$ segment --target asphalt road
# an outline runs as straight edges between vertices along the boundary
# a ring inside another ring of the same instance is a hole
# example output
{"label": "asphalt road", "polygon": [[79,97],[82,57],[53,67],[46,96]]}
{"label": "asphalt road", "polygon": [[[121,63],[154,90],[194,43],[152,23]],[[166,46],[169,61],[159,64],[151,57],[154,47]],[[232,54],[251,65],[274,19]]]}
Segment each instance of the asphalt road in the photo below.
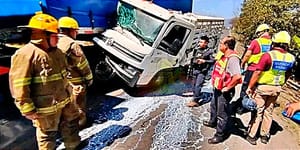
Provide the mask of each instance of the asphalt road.
{"label": "asphalt road", "polygon": [[[185,106],[185,103],[192,99],[191,95],[183,94],[191,91],[191,82],[184,80],[178,80],[163,86],[153,91],[142,91],[144,95],[138,96],[132,96],[127,93],[127,87],[118,79],[112,81],[104,83],[97,83],[90,90],[88,96],[88,112],[89,126],[80,132],[83,145],[82,149],[111,149],[115,150],[142,149],[163,150],[170,149],[182,149],[186,150],[201,149],[229,149],[238,150],[242,147],[246,149],[300,149],[294,134],[285,129],[286,123],[277,116],[274,116],[274,122],[272,126],[272,137],[270,143],[266,145],[260,143],[256,146],[250,145],[244,138],[244,134],[250,115],[249,113],[233,118],[234,123],[231,127],[231,135],[222,144],[212,145],[207,144],[207,139],[213,135],[214,129],[207,128],[202,125],[203,121],[209,118],[209,102],[197,108],[189,108]],[[37,149],[36,146],[34,129],[31,127],[31,123],[21,118],[1,119],[0,125],[1,135],[1,149],[28,149],[32,150]],[[209,82],[203,90],[208,91],[211,89]],[[58,139],[58,149],[62,149],[61,141]],[[239,87],[238,86],[236,96],[238,93]]]}
{"label": "asphalt road", "polygon": [[[300,149],[294,134],[285,129],[286,123],[281,120],[279,116],[274,116],[274,121],[272,125],[272,138],[269,144],[264,145],[259,142],[257,146],[252,146],[244,139],[246,127],[250,118],[249,113],[233,118],[234,124],[231,125],[231,134],[222,144],[212,145],[207,144],[207,139],[213,135],[214,129],[207,128],[202,125],[203,121],[209,118],[209,102],[197,108],[189,108],[185,106],[185,103],[192,99],[191,95],[186,95],[192,88],[190,81],[180,79],[165,85],[157,89],[152,89],[142,88],[132,96],[132,89],[128,88],[120,79],[116,78],[106,82],[96,82],[89,90],[88,95],[88,114],[89,126],[80,132],[83,144],[82,149],[99,149],[126,150],[130,149],[141,150],[145,150],[149,149],[156,150],[172,150],[177,149],[184,150],[209,149],[213,150],[218,149],[231,149],[235,150],[246,149]],[[6,107],[3,102],[0,111],[0,149],[24,149],[33,150],[37,149],[35,140],[34,129],[29,121],[21,117],[15,110],[11,102],[10,107]],[[211,91],[211,84],[208,84],[202,89],[207,92]],[[58,149],[63,149],[63,144],[61,144],[61,140],[57,140],[58,145]],[[241,87],[236,87],[236,94],[237,96]],[[235,95],[233,102],[237,97]]]}

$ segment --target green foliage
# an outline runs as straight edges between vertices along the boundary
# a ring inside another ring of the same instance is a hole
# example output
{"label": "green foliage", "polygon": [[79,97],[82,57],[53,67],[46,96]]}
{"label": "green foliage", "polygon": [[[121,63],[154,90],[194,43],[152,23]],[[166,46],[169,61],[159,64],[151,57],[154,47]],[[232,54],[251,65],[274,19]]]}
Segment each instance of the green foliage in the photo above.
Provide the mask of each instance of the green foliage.
{"label": "green foliage", "polygon": [[271,33],[276,31],[285,30],[289,32],[291,36],[296,35],[300,35],[300,0],[244,0],[242,7],[240,16],[233,21],[233,31],[238,34],[241,40],[247,43],[255,37],[254,33],[258,25],[265,23],[271,25]]}

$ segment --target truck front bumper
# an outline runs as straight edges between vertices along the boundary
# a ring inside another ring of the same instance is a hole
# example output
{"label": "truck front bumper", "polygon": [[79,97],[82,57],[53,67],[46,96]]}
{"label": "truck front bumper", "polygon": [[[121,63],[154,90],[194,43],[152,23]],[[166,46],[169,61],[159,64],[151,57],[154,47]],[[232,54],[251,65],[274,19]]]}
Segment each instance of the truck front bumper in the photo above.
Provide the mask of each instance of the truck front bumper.
{"label": "truck front bumper", "polygon": [[115,73],[121,78],[125,81],[128,86],[133,87],[135,86],[139,78],[139,76],[140,72],[132,67],[128,65],[124,64],[118,64],[108,57],[106,57],[105,60],[108,65],[114,70],[113,72]]}

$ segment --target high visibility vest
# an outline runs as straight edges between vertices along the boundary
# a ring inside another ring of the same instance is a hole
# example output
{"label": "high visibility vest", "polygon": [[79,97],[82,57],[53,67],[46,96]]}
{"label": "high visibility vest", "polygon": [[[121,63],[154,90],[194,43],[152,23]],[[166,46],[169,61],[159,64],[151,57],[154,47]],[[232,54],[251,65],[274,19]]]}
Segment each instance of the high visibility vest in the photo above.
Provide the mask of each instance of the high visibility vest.
{"label": "high visibility vest", "polygon": [[258,43],[260,47],[260,52],[257,54],[255,54],[251,55],[251,56],[248,61],[247,63],[250,64],[252,63],[257,64],[259,61],[262,55],[266,52],[270,51],[271,47],[271,43],[272,43],[271,39],[262,38],[258,38],[256,39],[255,39]]}
{"label": "high visibility vest", "polygon": [[214,68],[212,72],[212,83],[213,87],[219,90],[221,90],[229,84],[232,78],[231,77],[230,73],[226,72],[226,69],[228,61],[230,57],[238,57],[237,53],[233,51],[231,51],[231,52],[226,58],[224,55],[219,59],[216,62],[214,66]]}
{"label": "high visibility vest", "polygon": [[296,35],[294,35],[293,38],[292,38],[296,45],[296,49],[297,47],[299,50],[300,46],[300,37],[299,37]]}
{"label": "high visibility vest", "polygon": [[220,58],[224,55],[222,51],[219,50],[216,55],[215,57],[215,61],[216,60],[222,59]]}
{"label": "high visibility vest", "polygon": [[283,53],[279,51],[275,50],[268,52],[270,55],[272,60],[272,64],[269,70],[265,71],[263,71],[258,80],[259,85],[260,84],[269,85],[280,86],[284,84],[285,80],[285,72],[291,69],[292,68],[295,61],[295,57],[292,54],[288,53]]}

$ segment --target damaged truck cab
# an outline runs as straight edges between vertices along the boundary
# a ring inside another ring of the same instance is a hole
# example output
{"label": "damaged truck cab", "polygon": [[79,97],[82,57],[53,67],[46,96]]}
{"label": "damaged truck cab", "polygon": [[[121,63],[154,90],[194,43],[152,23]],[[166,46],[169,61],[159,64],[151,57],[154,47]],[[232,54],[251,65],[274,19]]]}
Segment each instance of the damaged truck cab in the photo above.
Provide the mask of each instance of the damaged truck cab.
{"label": "damaged truck cab", "polygon": [[95,37],[93,40],[104,50],[105,56],[105,61],[112,70],[111,75],[116,74],[122,79],[131,87],[137,87],[148,86],[164,80],[164,78],[169,78],[168,76],[164,76],[164,72],[169,72],[181,67],[188,66],[192,57],[192,51],[197,45],[198,39],[203,35],[210,37],[210,47],[215,49],[224,25],[224,19],[216,17],[202,16],[190,13],[181,14],[180,12],[170,11],[148,1],[134,0],[120,0],[118,5],[117,14],[117,24],[113,29],[108,29],[99,37]]}

